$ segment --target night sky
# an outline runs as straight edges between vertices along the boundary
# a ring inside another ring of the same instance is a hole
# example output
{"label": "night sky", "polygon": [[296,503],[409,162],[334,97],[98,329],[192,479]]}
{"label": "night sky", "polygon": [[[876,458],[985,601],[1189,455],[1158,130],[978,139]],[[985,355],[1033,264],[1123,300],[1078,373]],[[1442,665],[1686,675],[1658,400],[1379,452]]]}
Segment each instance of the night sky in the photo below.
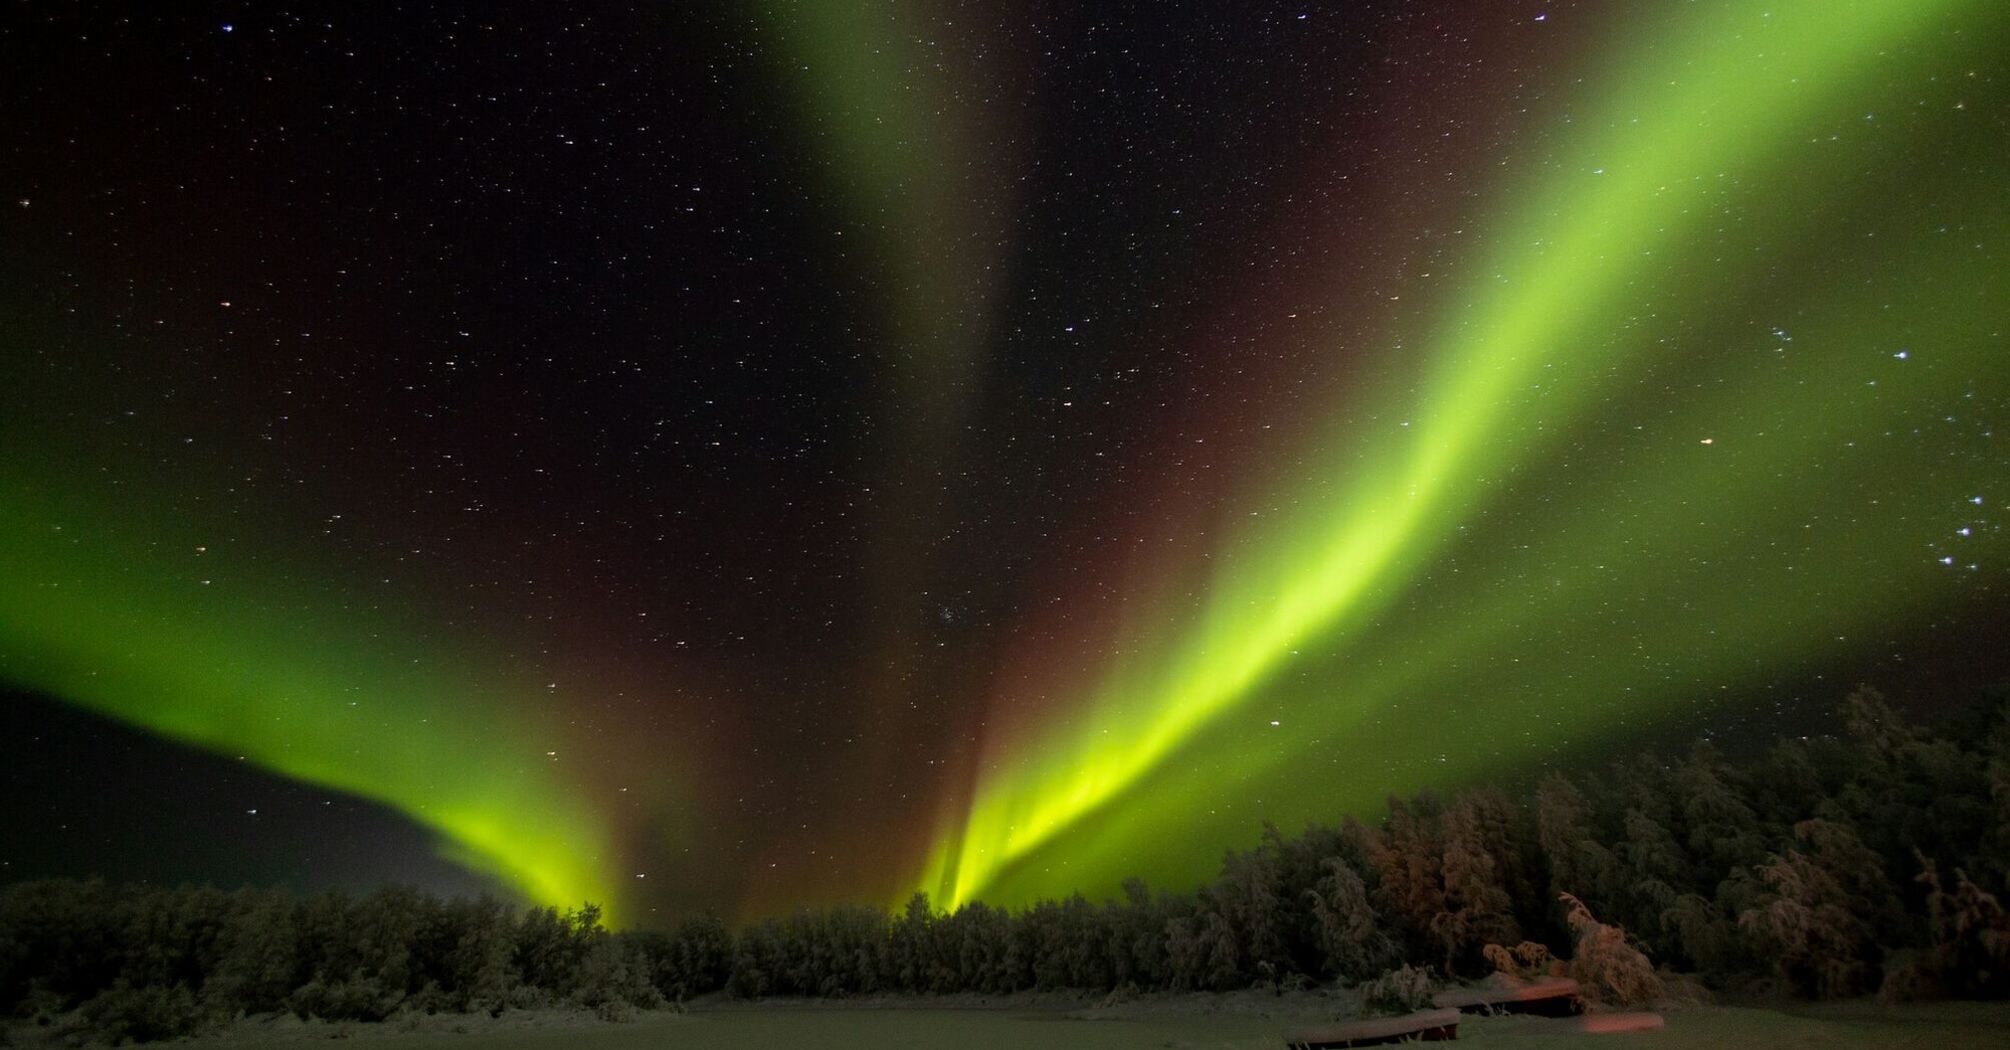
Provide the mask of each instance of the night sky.
{"label": "night sky", "polygon": [[45,875],[501,891],[544,903],[604,902],[619,924],[931,893],[940,904],[1110,893],[1127,874],[1185,890],[1261,830],[1376,813],[1388,794],[1510,780],[1635,749],[1823,731],[1841,694],[1865,678],[1931,715],[2010,675],[2010,13],[2000,0],[1076,4],[759,1],[685,4],[275,5],[10,3],[0,14],[0,810],[0,880]]}

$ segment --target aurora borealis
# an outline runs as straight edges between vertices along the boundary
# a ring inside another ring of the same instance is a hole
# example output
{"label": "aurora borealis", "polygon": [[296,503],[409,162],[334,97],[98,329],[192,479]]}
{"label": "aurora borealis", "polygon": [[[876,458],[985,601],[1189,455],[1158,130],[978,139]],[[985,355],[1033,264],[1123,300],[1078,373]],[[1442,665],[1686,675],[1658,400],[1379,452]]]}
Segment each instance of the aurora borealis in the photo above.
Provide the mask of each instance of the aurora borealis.
{"label": "aurora borealis", "polygon": [[[356,799],[424,829],[444,858],[531,900],[604,902],[623,924],[707,908],[741,916],[836,900],[1004,903],[1113,889],[1128,874],[1183,888],[1261,829],[1374,812],[1388,795],[1529,775],[1627,747],[1820,726],[1843,689],[1864,677],[1932,704],[2010,675],[2010,460],[1996,431],[2010,413],[2010,8],[1977,0],[1591,4],[1183,5],[1128,12],[908,2],[625,9],[259,14],[218,7],[126,20],[31,6],[8,15],[0,47],[25,102],[6,122],[0,344],[0,682]],[[117,873],[118,847],[83,843],[38,853],[42,868]],[[142,798],[160,787],[84,767],[78,780]]]}

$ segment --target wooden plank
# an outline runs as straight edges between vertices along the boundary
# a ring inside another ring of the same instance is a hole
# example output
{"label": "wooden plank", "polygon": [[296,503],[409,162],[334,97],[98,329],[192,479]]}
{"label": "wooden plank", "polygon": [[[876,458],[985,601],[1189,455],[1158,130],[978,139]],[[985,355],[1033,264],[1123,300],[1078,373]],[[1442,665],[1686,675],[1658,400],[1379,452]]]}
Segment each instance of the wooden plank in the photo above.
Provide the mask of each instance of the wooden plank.
{"label": "wooden plank", "polygon": [[1505,1013],[1525,1013],[1546,1016],[1564,1016],[1581,1012],[1580,983],[1570,978],[1552,978],[1517,987],[1493,988],[1482,987],[1451,989],[1433,995],[1434,1006],[1470,1012]]}
{"label": "wooden plank", "polygon": [[1394,1017],[1373,1018],[1287,1034],[1284,1041],[1291,1050],[1318,1050],[1322,1048],[1346,1048],[1394,1043],[1407,1040],[1440,1041],[1455,1039],[1461,1013],[1455,1009],[1435,1009]]}

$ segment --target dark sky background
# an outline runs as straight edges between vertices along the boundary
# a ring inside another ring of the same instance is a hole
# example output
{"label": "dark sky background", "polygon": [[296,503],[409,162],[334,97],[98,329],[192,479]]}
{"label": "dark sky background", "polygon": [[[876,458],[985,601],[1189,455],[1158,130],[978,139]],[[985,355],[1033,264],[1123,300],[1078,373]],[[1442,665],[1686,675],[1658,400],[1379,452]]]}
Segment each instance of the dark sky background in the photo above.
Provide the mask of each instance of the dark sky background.
{"label": "dark sky background", "polygon": [[[889,899],[927,883],[1009,810],[1023,833],[1056,766],[1112,771],[1024,847],[999,838],[1004,897],[1105,888],[1131,869],[1189,884],[1263,820],[1335,819],[1395,791],[1523,775],[1598,748],[1819,730],[1846,685],[1866,676],[1933,712],[2006,675],[2003,292],[2006,161],[2000,13],[1953,2],[1954,23],[1884,16],[1894,43],[1866,76],[1815,85],[1824,108],[1753,107],[1733,149],[1699,133],[1718,178],[1683,215],[1696,237],[1643,244],[1666,273],[1606,261],[1552,277],[1562,290],[1626,281],[1547,343],[1579,380],[1501,386],[1502,414],[1433,404],[1433,379],[1505,368],[1448,337],[1522,227],[1598,213],[1598,189],[1516,218],[1607,99],[1662,99],[1628,77],[1689,46],[1728,82],[1760,60],[1670,3],[1624,15],[1568,3],[1156,4],[497,4],[478,5],[10,4],[0,15],[0,412],[9,584],[0,601],[6,783],[0,874],[362,886],[393,879],[451,892],[492,884],[534,897],[612,896],[620,920],[706,907],[746,915],[798,900]],[[1416,403],[1419,421],[1500,419],[1427,518],[1287,638],[1238,624],[1315,574],[1316,547],[1392,459],[1378,436]],[[1850,389],[1748,399],[1827,332]],[[1662,636],[1639,697],[1566,664]],[[1445,750],[1418,737],[1477,707],[1542,733]],[[1783,583],[1739,567],[1778,554],[1783,499],[1807,508]],[[1180,688],[1241,652],[1264,671],[1180,707]],[[1595,586],[1573,559],[1613,538],[1600,516],[1641,537]],[[1701,434],[1741,459],[1721,483],[1687,473]],[[1306,776],[1309,749],[1372,752],[1329,785]],[[1946,262],[1970,281],[1931,308],[1905,292]],[[1834,176],[1798,177],[1830,124],[1848,135]],[[1112,721],[1153,745],[1106,759],[1088,740]],[[1170,815],[1198,791],[1225,809],[1199,832]],[[1919,366],[1868,395],[1850,371]],[[1856,108],[1915,102],[1866,133]],[[1508,664],[1549,653],[1559,671],[1530,678]],[[1717,411],[1722,432],[1682,429],[1689,409]],[[1287,747],[1260,732],[1318,724]],[[1652,422],[1667,444],[1620,446]],[[1664,625],[1716,618],[1708,639]]]}

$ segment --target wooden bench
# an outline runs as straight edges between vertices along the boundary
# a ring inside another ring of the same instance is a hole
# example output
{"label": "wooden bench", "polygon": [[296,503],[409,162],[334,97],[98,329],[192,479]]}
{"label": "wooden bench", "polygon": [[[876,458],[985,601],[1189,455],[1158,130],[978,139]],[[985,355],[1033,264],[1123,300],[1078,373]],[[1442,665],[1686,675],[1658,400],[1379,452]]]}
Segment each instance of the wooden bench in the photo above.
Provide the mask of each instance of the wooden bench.
{"label": "wooden bench", "polygon": [[1579,982],[1568,978],[1550,978],[1519,987],[1493,988],[1482,987],[1451,989],[1435,994],[1432,999],[1435,1006],[1470,1013],[1519,1013],[1553,1017],[1568,1016],[1582,1012]]}
{"label": "wooden bench", "polygon": [[1319,1050],[1323,1048],[1348,1048],[1411,1041],[1438,1041],[1455,1039],[1461,1013],[1455,1009],[1435,1009],[1394,1017],[1374,1018],[1301,1031],[1286,1035],[1285,1042],[1289,1050]]}

